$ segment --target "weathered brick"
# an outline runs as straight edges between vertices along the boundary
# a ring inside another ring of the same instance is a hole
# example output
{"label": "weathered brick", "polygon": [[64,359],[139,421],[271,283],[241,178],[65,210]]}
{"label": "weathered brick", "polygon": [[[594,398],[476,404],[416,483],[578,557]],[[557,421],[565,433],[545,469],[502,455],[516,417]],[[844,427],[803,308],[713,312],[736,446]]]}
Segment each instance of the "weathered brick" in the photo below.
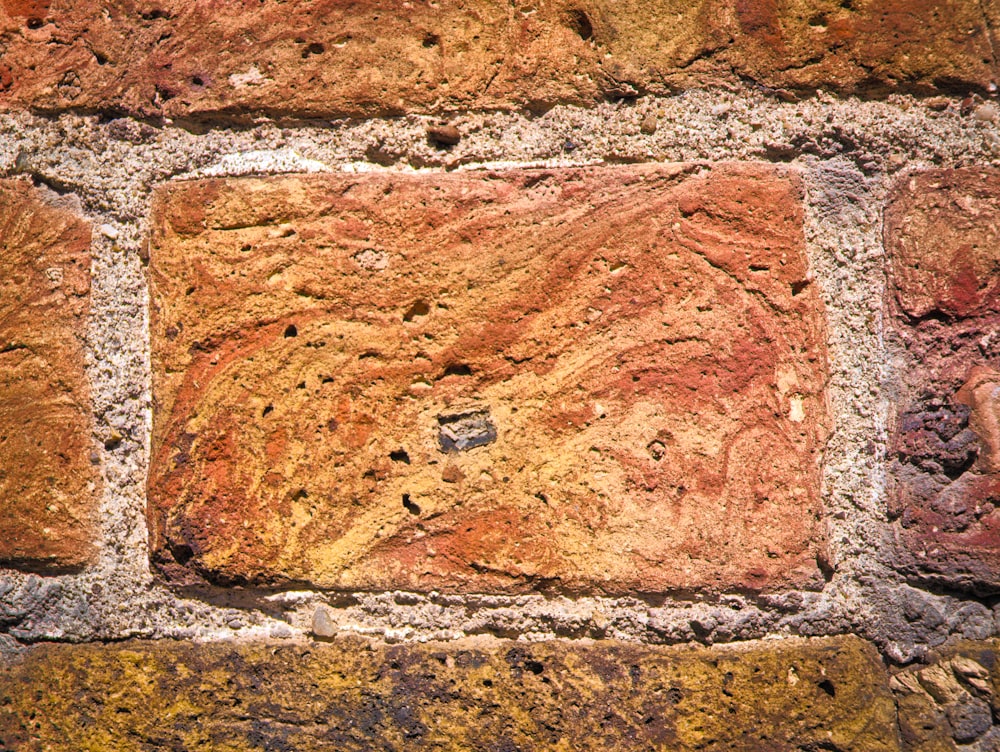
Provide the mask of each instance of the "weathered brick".
{"label": "weathered brick", "polygon": [[996,640],[982,641],[963,641],[932,652],[923,662],[897,671],[890,682],[899,710],[899,725],[904,749],[910,752],[955,752],[968,749],[989,750],[1000,748],[1000,728],[993,727],[993,719],[1000,710],[1000,668],[998,664],[998,644]]}
{"label": "weathered brick", "polygon": [[28,181],[0,180],[0,369],[0,531],[0,565],[48,571],[79,567],[92,555],[98,476],[91,462],[91,423],[82,345],[89,310],[90,226],[71,211],[48,205]]}
{"label": "weathered brick", "polygon": [[885,219],[885,239],[890,261],[890,329],[905,354],[898,370],[897,417],[892,447],[893,485],[890,511],[895,519],[896,564],[911,577],[984,592],[1000,589],[1000,513],[994,508],[1000,498],[1000,438],[997,420],[1000,403],[1000,374],[994,370],[1000,351],[995,335],[1000,319],[1000,247],[996,241],[1000,224],[1000,170],[968,169],[927,171],[904,178],[891,196]]}
{"label": "weathered brick", "polygon": [[35,648],[21,665],[0,671],[0,744],[18,751],[88,749],[495,750],[564,749],[783,752],[828,748],[846,752],[890,752],[899,749],[894,706],[883,665],[872,646],[852,637],[809,640],[797,639],[712,648],[656,647],[607,642],[521,643],[482,638],[445,644],[386,646],[354,639],[323,645],[132,643],[104,646],[47,646]]}
{"label": "weathered brick", "polygon": [[169,185],[157,193],[151,263],[154,436],[149,490],[153,557],[167,576],[178,582],[251,583],[306,582],[325,588],[520,592],[535,589],[622,593],[679,590],[756,590],[817,585],[820,547],[818,451],[825,434],[825,336],[821,305],[807,274],[802,227],[801,188],[793,172],[769,167],[677,165],[425,175],[357,175],[197,181]]}
{"label": "weathered brick", "polygon": [[470,108],[543,107],[562,102],[589,103],[598,99],[754,80],[767,87],[807,92],[820,88],[859,94],[982,90],[997,77],[990,27],[980,0],[699,0],[624,1],[599,0],[498,3],[481,0],[400,3],[381,0],[294,2],[222,0],[208,4],[174,0],[2,0],[0,10],[0,106],[8,108],[100,110],[138,115],[251,117],[258,112],[280,117],[352,116]]}

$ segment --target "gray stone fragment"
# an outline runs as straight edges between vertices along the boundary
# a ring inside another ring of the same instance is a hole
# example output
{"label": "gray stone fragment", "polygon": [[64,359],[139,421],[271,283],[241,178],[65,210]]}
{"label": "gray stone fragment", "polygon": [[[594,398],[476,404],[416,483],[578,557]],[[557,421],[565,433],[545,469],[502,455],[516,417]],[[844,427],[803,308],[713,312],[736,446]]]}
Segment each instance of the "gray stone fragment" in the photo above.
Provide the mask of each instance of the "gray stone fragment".
{"label": "gray stone fragment", "polygon": [[442,452],[464,451],[491,443],[497,439],[496,429],[491,420],[488,409],[473,409],[455,413],[438,415],[440,448]]}
{"label": "gray stone fragment", "polygon": [[312,631],[315,636],[322,637],[332,637],[336,635],[337,631],[336,625],[331,618],[329,611],[325,606],[318,606],[313,615],[312,626]]}
{"label": "gray stone fragment", "polygon": [[952,735],[956,742],[963,743],[972,742],[987,732],[992,726],[992,717],[990,706],[982,700],[968,696],[959,701],[951,704],[946,709],[947,716],[952,727]]}

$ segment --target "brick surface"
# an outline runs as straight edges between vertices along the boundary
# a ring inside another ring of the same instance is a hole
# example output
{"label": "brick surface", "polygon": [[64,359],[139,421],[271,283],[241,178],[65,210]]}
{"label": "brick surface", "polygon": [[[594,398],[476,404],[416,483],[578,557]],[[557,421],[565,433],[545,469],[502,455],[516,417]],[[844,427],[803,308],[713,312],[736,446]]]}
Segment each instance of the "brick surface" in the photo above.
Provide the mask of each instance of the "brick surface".
{"label": "brick surface", "polygon": [[904,178],[894,191],[885,218],[885,238],[890,261],[890,333],[901,351],[898,363],[897,417],[892,442],[893,483],[890,512],[894,518],[895,564],[912,578],[985,592],[1000,591],[1000,513],[995,508],[1000,496],[1000,373],[994,370],[1000,356],[1000,344],[995,336],[1000,319],[1000,247],[997,243],[997,229],[1000,224],[1000,171],[972,169],[934,170]]}
{"label": "brick surface", "polygon": [[299,117],[388,114],[409,111],[445,111],[466,108],[544,107],[561,102],[590,103],[594,100],[753,80],[767,87],[811,93],[817,88],[860,94],[982,90],[998,76],[990,37],[997,4],[968,0],[792,0],[788,2],[735,0],[660,0],[653,2],[602,0],[499,3],[484,0],[399,3],[382,1],[248,2],[244,0],[193,3],[182,0],[4,0],[0,5],[0,108],[101,110],[139,115],[251,117],[255,113]]}
{"label": "brick surface", "polygon": [[157,195],[151,265],[154,434],[149,490],[153,556],[164,574],[177,583],[307,583],[326,588],[521,592],[534,589],[616,593],[688,590],[756,590],[819,584],[818,449],[825,434],[825,335],[820,301],[809,279],[803,250],[801,188],[793,173],[776,168],[656,166],[414,176],[382,175],[213,180],[169,185]]}
{"label": "brick surface", "polygon": [[907,177],[896,188],[886,211],[885,238],[890,260],[890,333],[899,347],[897,413],[892,443],[893,480],[889,511],[893,518],[894,563],[913,580],[945,584],[986,593],[1000,589],[1000,514],[994,509],[1000,498],[1000,374],[994,370],[1000,360],[1000,345],[995,336],[1000,319],[1000,255],[996,231],[1000,220],[1000,172],[990,169],[931,170]]}
{"label": "brick surface", "polygon": [[89,306],[90,228],[72,212],[47,205],[28,181],[0,181],[0,427],[0,565],[48,571],[79,567],[91,557],[98,476],[89,459],[92,450],[87,383],[84,372],[82,345]]}
{"label": "brick surface", "polygon": [[993,718],[1000,710],[1000,667],[998,663],[998,644],[996,640],[982,641],[963,641],[932,652],[923,662],[897,671],[890,682],[899,710],[899,725],[904,749],[910,752],[956,752],[969,749],[990,750],[1000,748],[1000,728],[993,727]]}
{"label": "brick surface", "polygon": [[387,646],[352,640],[325,645],[195,645],[135,642],[105,646],[46,646],[34,649],[23,664],[0,672],[0,745],[23,752],[54,749],[485,750],[564,749],[783,752],[828,748],[848,752],[889,752],[899,749],[893,702],[884,669],[874,648],[854,637],[809,640],[799,639],[714,648],[654,647],[605,642],[520,643],[478,639],[445,644]]}

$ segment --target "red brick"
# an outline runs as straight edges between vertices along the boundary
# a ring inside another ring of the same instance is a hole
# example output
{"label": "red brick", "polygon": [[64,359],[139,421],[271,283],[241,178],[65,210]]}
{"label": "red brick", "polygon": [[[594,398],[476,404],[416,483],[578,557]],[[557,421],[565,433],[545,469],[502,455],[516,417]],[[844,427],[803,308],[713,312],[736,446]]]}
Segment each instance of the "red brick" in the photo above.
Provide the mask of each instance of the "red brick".
{"label": "red brick", "polygon": [[507,591],[554,589],[593,592],[757,590],[816,585],[819,526],[818,451],[824,436],[825,335],[820,301],[808,277],[803,249],[801,189],[793,173],[772,168],[723,166],[701,175],[691,166],[655,166],[455,174],[288,177],[177,183],[157,193],[151,259],[154,437],[149,489],[153,555],[163,572],[176,582],[307,582],[324,588]]}
{"label": "red brick", "polygon": [[0,106],[8,108],[106,110],[144,116],[248,118],[259,112],[281,117],[350,116],[470,108],[545,107],[562,102],[590,103],[605,97],[630,96],[754,80],[766,86],[810,93],[819,88],[850,94],[984,90],[997,74],[988,25],[979,0],[874,0],[850,3],[837,0],[715,0],[687,1],[558,0],[530,5],[463,0],[399,3],[382,0],[293,2],[228,0],[202,4],[178,0],[4,0],[0,5]]}
{"label": "red brick", "polygon": [[1000,434],[997,422],[1000,399],[1000,374],[995,369],[1000,352],[995,336],[1000,320],[1000,248],[996,232],[1000,222],[1000,170],[970,168],[929,171],[904,178],[892,194],[885,218],[885,235],[890,265],[890,330],[905,348],[907,363],[901,369],[892,459],[894,471],[890,512],[896,518],[897,565],[912,577],[987,593],[1000,589],[1000,513],[995,508],[1000,498]]}
{"label": "red brick", "polygon": [[92,440],[87,380],[84,371],[83,342],[89,309],[90,231],[88,224],[70,211],[48,205],[28,181],[0,180],[0,286],[0,530],[0,565],[51,571],[79,567],[92,557],[96,507],[99,501],[97,473],[91,462]]}

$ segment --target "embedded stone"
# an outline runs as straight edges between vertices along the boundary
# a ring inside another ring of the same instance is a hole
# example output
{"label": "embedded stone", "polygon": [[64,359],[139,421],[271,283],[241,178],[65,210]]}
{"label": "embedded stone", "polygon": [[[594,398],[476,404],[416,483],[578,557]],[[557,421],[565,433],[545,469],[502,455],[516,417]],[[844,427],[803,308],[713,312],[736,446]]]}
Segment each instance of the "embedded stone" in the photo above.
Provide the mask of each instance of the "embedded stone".
{"label": "embedded stone", "polygon": [[84,368],[84,346],[89,310],[91,229],[73,210],[57,206],[26,180],[1,180],[0,185],[0,351],[0,531],[0,565],[49,573],[79,568],[91,560],[94,551],[99,475],[90,458],[94,447],[87,377]]}
{"label": "embedded stone", "polygon": [[567,591],[593,593],[762,591],[822,584],[819,464],[827,423],[823,389],[827,377],[823,307],[809,278],[802,229],[801,186],[793,171],[776,167],[658,165],[426,175],[378,174],[209,180],[170,184],[156,193],[150,265],[154,422],[149,488],[152,556],[162,575],[175,584],[307,584],[328,589],[478,592]]}
{"label": "embedded stone", "polygon": [[666,750],[711,752],[835,749],[841,752],[900,752],[894,706],[883,665],[873,646],[850,636],[820,639],[790,639],[712,647],[635,645],[606,640],[532,643],[479,638],[440,643],[388,646],[355,638],[319,643],[241,643],[126,642],[103,645],[44,645],[33,648],[20,664],[0,669],[0,745],[25,752],[47,749],[215,749],[362,750],[483,749]]}
{"label": "embedded stone", "polygon": [[497,437],[496,429],[490,421],[488,410],[473,410],[460,413],[443,415],[438,415],[439,431],[439,441],[442,452],[464,451],[493,442]]}

